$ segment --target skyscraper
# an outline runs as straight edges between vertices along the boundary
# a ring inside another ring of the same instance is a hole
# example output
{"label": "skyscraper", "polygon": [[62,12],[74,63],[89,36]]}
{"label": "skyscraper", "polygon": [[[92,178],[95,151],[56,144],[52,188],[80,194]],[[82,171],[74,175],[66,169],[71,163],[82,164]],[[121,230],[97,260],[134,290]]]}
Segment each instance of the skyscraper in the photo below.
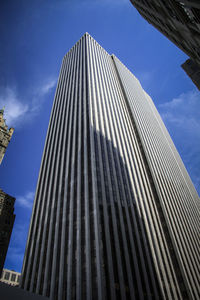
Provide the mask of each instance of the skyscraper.
{"label": "skyscraper", "polygon": [[23,266],[21,288],[55,299],[198,299],[199,254],[198,247],[199,198],[177,151],[151,99],[145,92],[136,78],[114,55],[109,55],[87,32],[65,56],[63,60],[48,129],[41,165]]}
{"label": "skyscraper", "polygon": [[4,113],[4,109],[1,109],[0,112],[0,165],[2,161],[6,151],[6,149],[9,143],[13,133],[14,129],[15,128],[10,128],[8,131],[8,126],[7,126],[4,118],[3,117]]}
{"label": "skyscraper", "polygon": [[170,0],[166,1],[154,0],[130,0],[135,7],[141,15],[143,17],[163,34],[177,46],[182,50],[191,58],[190,62],[196,70],[195,72],[194,79],[190,76],[191,73],[190,68],[187,60],[185,65],[188,71],[188,72],[184,69],[191,78],[194,84],[199,88],[200,74],[200,2],[193,0]]}

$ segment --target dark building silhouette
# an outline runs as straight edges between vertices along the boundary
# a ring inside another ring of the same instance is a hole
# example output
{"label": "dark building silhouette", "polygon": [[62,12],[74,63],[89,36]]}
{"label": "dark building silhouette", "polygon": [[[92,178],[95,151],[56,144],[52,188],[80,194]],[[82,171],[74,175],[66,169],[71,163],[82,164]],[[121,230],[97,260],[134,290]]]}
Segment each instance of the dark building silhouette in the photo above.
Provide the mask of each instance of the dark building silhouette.
{"label": "dark building silhouette", "polygon": [[34,294],[27,291],[26,291],[14,286],[11,286],[0,281],[0,291],[1,299],[6,300],[48,300],[49,298]]}
{"label": "dark building silhouette", "polygon": [[[200,69],[200,1],[192,0],[170,0],[166,1],[154,0],[130,0],[135,7],[141,15],[143,17],[151,24],[188,55],[196,66]],[[197,71],[193,78],[188,73],[184,67],[184,69],[190,78],[199,89],[200,75]],[[187,60],[186,65],[184,64],[187,69],[189,68]]]}
{"label": "dark building silhouette", "polygon": [[14,210],[14,206],[15,198],[7,194],[0,189],[0,273],[1,275],[4,264],[9,244],[12,231],[14,223],[15,217]]}
{"label": "dark building silhouette", "polygon": [[198,89],[200,90],[200,67],[197,63],[190,59],[187,59],[189,60],[185,60],[187,61],[180,66],[183,68],[183,69],[191,79]]}
{"label": "dark building silhouette", "polygon": [[63,60],[48,129],[38,181],[22,272],[21,287],[26,290],[49,297],[53,300],[90,299],[198,299],[199,257],[198,239],[199,211],[199,198],[177,151],[151,99],[145,92],[136,78],[114,55],[109,55],[87,32],[65,56]]}

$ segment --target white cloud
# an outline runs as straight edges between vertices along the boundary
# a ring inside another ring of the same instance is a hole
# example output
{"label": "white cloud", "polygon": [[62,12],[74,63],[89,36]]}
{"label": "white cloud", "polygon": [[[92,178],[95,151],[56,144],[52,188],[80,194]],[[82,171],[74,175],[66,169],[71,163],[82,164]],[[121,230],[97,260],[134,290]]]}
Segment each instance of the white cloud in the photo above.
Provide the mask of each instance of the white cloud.
{"label": "white cloud", "polygon": [[33,202],[35,193],[33,192],[28,192],[23,196],[16,197],[16,204],[17,204],[22,207],[26,208],[31,209],[32,207]]}
{"label": "white cloud", "polygon": [[[172,108],[180,106],[181,103],[183,110],[186,103],[187,107],[192,104],[193,105],[198,105],[199,102],[196,102],[200,100],[200,95],[199,91],[195,90],[192,90],[185,93],[180,94],[179,96],[175,98],[170,101],[160,105],[160,107],[165,108]],[[193,109],[193,107],[189,108],[192,109]]]}
{"label": "white cloud", "polygon": [[200,193],[200,168],[199,170],[200,162],[200,94],[197,90],[193,90],[182,94],[168,102],[162,104],[158,107],[159,111],[172,138],[180,154],[189,173],[198,192]]}
{"label": "white cloud", "polygon": [[47,80],[44,84],[32,91],[29,96],[29,101],[23,101],[20,99],[24,98],[17,94],[16,88],[6,87],[8,88],[1,88],[0,101],[0,108],[3,108],[5,105],[5,116],[6,122],[8,126],[17,127],[33,119],[39,112],[42,106],[46,96],[56,84],[56,80],[51,78]]}
{"label": "white cloud", "polygon": [[56,79],[51,79],[48,81],[42,86],[40,88],[38,91],[39,96],[42,96],[47,94],[56,84]]}
{"label": "white cloud", "polygon": [[154,78],[154,71],[142,71],[138,73],[137,76],[143,88],[146,89],[151,85]]}
{"label": "white cloud", "polygon": [[165,122],[169,124],[174,124],[172,125],[177,126],[183,129],[187,132],[193,135],[199,136],[200,138],[200,94],[197,90],[193,90],[186,93],[184,93],[168,102],[165,103],[160,105],[159,108],[161,115]]}
{"label": "white cloud", "polygon": [[6,122],[9,126],[13,126],[10,124],[15,123],[16,123],[19,118],[20,118],[28,111],[29,107],[27,104],[25,105],[22,104],[18,98],[14,89],[8,88],[4,90],[2,95],[0,97],[0,108],[4,108],[2,107],[5,106],[5,112]]}
{"label": "white cloud", "polygon": [[165,103],[160,105],[160,107],[164,108],[168,108],[168,109],[177,107],[178,106],[182,103],[184,102],[184,98],[187,96],[185,94],[181,94],[178,98],[174,98],[172,101],[168,102]]}

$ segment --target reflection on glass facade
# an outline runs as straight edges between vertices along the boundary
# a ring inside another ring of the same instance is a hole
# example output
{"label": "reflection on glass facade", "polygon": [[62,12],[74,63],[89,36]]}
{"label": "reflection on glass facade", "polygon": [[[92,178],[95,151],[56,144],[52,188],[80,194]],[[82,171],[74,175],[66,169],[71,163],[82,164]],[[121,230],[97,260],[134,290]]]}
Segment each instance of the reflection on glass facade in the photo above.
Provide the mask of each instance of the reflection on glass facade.
{"label": "reflection on glass facade", "polygon": [[56,92],[44,149],[36,193],[22,273],[21,287],[32,292],[48,296],[54,300],[71,299],[198,299],[198,206],[199,198],[165,127],[150,97],[145,93],[137,79],[114,55],[110,56],[87,32],[64,57]]}

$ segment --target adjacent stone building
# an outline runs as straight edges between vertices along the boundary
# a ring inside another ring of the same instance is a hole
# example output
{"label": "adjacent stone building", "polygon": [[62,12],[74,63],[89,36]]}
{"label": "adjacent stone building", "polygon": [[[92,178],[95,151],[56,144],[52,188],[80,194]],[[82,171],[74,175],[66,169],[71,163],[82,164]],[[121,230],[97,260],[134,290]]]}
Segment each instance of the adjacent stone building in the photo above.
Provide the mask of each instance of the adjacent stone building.
{"label": "adjacent stone building", "polygon": [[1,282],[14,286],[18,286],[20,281],[21,273],[17,272],[13,270],[9,270],[4,268],[1,275],[0,279],[0,283]]}
{"label": "adjacent stone building", "polygon": [[200,90],[200,65],[197,64],[197,63],[190,59],[189,59],[185,61],[186,62],[181,65],[181,66],[186,73],[191,79],[198,89]]}
{"label": "adjacent stone building", "polygon": [[200,1],[194,0],[169,0],[165,1],[161,0],[130,0],[135,7],[141,15],[143,17],[163,34],[177,46],[187,54],[190,58],[193,64],[198,71],[194,75],[194,77],[190,76],[190,67],[187,60],[184,65],[184,69],[195,85],[199,88],[200,76]]}
{"label": "adjacent stone building", "polygon": [[7,194],[0,189],[0,274],[1,274],[4,264],[9,244],[12,231],[14,223],[15,218],[14,209],[15,198]]}
{"label": "adjacent stone building", "polygon": [[113,55],[109,55],[87,32],[72,48],[63,59],[47,134],[38,181],[22,272],[21,288],[48,297],[53,300],[101,300],[186,299],[199,299],[199,197],[163,122],[150,97],[143,89],[135,76]]}
{"label": "adjacent stone building", "polygon": [[11,139],[14,129],[15,128],[10,128],[8,131],[8,126],[6,124],[4,117],[4,109],[1,109],[0,112],[0,164],[1,164],[6,151],[6,149]]}

